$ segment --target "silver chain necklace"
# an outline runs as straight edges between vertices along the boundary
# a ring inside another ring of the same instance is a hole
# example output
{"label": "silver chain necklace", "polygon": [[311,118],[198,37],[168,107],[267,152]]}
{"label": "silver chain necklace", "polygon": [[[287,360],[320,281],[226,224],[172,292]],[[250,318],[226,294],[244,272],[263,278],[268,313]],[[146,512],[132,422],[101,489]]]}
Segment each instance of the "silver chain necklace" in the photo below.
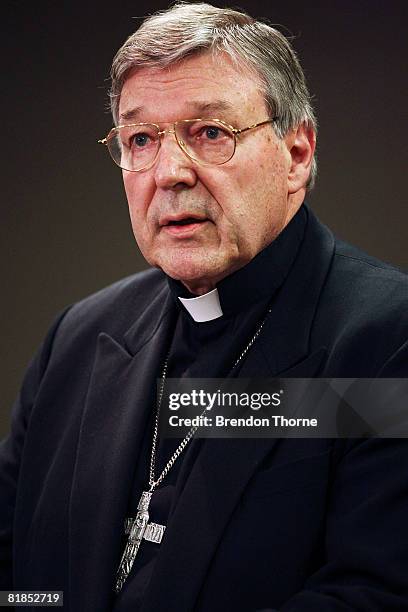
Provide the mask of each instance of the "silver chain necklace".
{"label": "silver chain necklace", "polygon": [[[128,538],[116,575],[115,591],[119,593],[130,572],[143,539],[159,544],[161,543],[166,527],[149,521],[149,515],[148,510],[153,492],[164,479],[192,438],[199,426],[192,427],[178,446],[168,461],[157,479],[155,481],[155,470],[159,423],[160,412],[167,373],[170,352],[168,353],[163,367],[158,395],[150,461],[149,478],[149,491],[143,491],[137,507],[136,517],[125,519],[125,533]],[[256,331],[244,349],[234,363],[228,375],[232,373],[245,356],[259,336],[271,311],[269,307],[263,320],[258,326]]]}

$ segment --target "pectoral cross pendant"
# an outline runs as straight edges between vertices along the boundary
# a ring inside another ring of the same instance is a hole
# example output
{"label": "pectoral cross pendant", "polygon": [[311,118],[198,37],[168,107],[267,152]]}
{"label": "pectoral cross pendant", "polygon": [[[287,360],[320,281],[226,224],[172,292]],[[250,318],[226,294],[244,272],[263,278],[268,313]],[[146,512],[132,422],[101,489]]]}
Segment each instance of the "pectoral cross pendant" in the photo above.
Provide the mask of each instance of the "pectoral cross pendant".
{"label": "pectoral cross pendant", "polygon": [[160,544],[166,527],[155,523],[148,523],[149,519],[149,515],[148,511],[151,498],[153,492],[143,492],[138,504],[137,511],[135,519],[126,519],[125,524],[125,533],[129,535],[126,545],[117,573],[116,578],[115,591],[119,593],[130,572],[139,549],[142,539]]}

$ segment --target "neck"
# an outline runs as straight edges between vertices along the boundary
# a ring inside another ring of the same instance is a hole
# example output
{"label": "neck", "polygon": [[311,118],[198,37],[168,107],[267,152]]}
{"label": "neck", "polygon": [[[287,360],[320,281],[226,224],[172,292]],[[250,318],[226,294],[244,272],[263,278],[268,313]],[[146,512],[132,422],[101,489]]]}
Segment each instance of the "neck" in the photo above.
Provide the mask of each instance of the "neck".
{"label": "neck", "polygon": [[190,293],[198,297],[207,293],[215,289],[219,282],[223,280],[223,279],[247,264],[251,258],[247,258],[245,259],[241,259],[241,261],[217,274],[214,274],[211,278],[206,277],[188,280],[184,280],[180,279],[180,281],[187,289]]}
{"label": "neck", "polygon": [[194,281],[189,282],[181,281],[190,293],[194,295],[199,296],[203,295],[211,291],[215,288],[216,284],[215,282],[213,283],[209,282],[199,281],[194,282]]}

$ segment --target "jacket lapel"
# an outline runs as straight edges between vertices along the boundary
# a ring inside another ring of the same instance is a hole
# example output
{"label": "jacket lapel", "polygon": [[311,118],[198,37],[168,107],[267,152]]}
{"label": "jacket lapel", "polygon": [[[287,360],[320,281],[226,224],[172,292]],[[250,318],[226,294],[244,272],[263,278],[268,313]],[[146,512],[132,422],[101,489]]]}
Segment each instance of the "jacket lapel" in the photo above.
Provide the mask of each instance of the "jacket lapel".
{"label": "jacket lapel", "polygon": [[[173,610],[193,610],[219,542],[231,516],[251,477],[267,455],[272,453],[279,439],[195,439],[190,445],[190,452],[198,443],[202,447],[192,467],[186,457],[179,475],[175,503],[142,607],[142,612],[167,612],[170,601]],[[271,312],[259,337],[251,348],[239,373],[239,377],[294,377],[305,378],[317,376],[326,352],[324,347],[311,347],[311,330],[319,298],[329,270],[334,248],[334,241],[330,232],[309,213],[309,223],[299,255],[287,280],[274,299]]]}
{"label": "jacket lapel", "polygon": [[145,429],[148,412],[146,405],[153,406],[155,402],[156,379],[159,365],[164,358],[172,325],[172,304],[167,292],[163,289],[157,296],[151,306],[127,332],[123,346],[104,332],[99,335],[94,365],[81,425],[70,505],[70,609],[75,612],[106,611],[111,609],[113,583],[121,552],[120,548],[123,532],[123,519],[127,510],[142,435]]}

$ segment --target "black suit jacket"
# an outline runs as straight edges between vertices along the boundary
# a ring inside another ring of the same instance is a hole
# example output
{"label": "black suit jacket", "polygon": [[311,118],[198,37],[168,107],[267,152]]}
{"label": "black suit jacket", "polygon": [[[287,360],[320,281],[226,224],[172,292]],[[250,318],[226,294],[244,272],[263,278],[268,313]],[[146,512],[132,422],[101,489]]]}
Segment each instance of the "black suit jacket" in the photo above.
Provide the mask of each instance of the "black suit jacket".
{"label": "black suit jacket", "polygon": [[[178,478],[176,498],[143,606],[143,612],[198,612],[279,610],[283,612],[408,611],[408,445],[406,440],[369,439],[351,440],[307,439],[209,440],[191,442],[202,445],[194,464],[187,453]],[[120,542],[148,407],[154,405],[155,381],[171,336],[175,309],[164,274],[152,269],[119,282],[67,309],[55,322],[27,372],[13,415],[12,435],[1,445],[1,490],[0,539],[2,588],[64,590],[66,609],[75,612],[106,612],[111,609],[114,578],[122,550]],[[272,311],[259,338],[247,355],[240,376],[402,377],[407,375],[407,319],[408,285],[406,276],[338,241],[310,212],[305,237],[289,276],[273,300]]]}

